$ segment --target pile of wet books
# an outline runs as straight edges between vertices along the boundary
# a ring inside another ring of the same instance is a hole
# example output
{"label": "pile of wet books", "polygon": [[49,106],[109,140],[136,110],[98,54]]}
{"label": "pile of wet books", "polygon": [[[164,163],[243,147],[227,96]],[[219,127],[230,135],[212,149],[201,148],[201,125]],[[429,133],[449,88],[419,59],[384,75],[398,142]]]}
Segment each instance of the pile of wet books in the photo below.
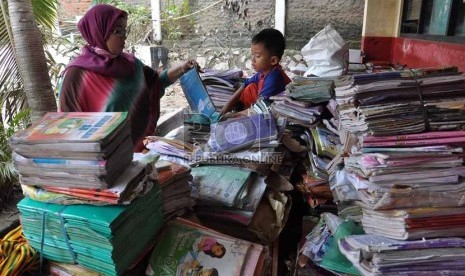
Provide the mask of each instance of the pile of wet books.
{"label": "pile of wet books", "polygon": [[444,68],[428,68],[375,73],[347,76],[335,81],[335,91],[342,127],[348,131],[360,134],[370,133],[376,135],[387,135],[416,133],[428,130],[435,131],[456,130],[463,129],[465,125],[463,108],[457,108],[465,102],[465,76],[455,67],[446,67]]}

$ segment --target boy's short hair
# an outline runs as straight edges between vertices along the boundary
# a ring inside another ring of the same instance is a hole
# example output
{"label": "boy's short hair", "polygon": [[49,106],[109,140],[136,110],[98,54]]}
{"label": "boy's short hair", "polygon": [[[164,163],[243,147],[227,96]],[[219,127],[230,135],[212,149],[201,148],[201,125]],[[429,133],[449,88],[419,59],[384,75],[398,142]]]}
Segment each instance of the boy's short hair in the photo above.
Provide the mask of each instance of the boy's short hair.
{"label": "boy's short hair", "polygon": [[285,46],[285,42],[283,34],[278,30],[271,28],[267,28],[269,29],[264,29],[257,34],[252,38],[252,44],[263,43],[265,48],[272,56],[277,56],[280,60],[284,52]]}

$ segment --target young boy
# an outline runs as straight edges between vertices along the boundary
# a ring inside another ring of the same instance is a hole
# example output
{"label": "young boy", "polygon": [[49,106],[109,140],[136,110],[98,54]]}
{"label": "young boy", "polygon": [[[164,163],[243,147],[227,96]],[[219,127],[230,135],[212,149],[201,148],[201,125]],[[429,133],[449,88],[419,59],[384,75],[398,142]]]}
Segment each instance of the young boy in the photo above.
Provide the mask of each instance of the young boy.
{"label": "young boy", "polygon": [[282,57],[285,47],[285,43],[284,38],[280,31],[271,28],[262,30],[252,38],[251,48],[252,56],[252,66],[257,73],[246,81],[242,87],[240,87],[222,109],[220,115],[226,114],[238,105],[243,109],[247,109],[261,97],[267,100],[272,96],[277,94],[285,90],[285,86],[291,81],[282,69],[279,63]]}

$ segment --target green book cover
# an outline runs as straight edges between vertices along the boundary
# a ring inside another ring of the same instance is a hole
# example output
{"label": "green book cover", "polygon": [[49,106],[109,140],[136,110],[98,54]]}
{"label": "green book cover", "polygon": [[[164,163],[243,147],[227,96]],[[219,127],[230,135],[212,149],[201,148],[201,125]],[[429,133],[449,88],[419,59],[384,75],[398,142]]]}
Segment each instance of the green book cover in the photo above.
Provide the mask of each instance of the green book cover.
{"label": "green book cover", "polygon": [[191,173],[194,179],[194,182],[199,185],[199,196],[201,200],[210,201],[222,205],[230,207],[234,206],[238,197],[246,187],[251,175],[250,171],[244,169],[225,166],[201,166],[192,168]]}

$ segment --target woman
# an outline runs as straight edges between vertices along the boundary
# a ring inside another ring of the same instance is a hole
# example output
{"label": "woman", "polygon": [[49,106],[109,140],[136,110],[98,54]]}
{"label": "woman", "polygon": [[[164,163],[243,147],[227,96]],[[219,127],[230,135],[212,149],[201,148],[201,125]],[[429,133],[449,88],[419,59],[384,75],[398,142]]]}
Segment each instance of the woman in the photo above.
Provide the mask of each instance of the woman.
{"label": "woman", "polygon": [[87,42],[79,56],[67,66],[60,88],[59,97],[59,112],[120,112],[127,111],[131,122],[133,143],[136,151],[140,151],[144,148],[142,142],[143,138],[148,135],[153,135],[159,115],[160,107],[160,99],[164,93],[164,89],[173,83],[186,71],[196,65],[194,60],[189,60],[174,68],[166,70],[159,74],[151,68],[145,65],[131,54],[123,53],[126,37],[127,13],[110,5],[103,4],[92,7],[78,23],[78,28],[83,37]]}

